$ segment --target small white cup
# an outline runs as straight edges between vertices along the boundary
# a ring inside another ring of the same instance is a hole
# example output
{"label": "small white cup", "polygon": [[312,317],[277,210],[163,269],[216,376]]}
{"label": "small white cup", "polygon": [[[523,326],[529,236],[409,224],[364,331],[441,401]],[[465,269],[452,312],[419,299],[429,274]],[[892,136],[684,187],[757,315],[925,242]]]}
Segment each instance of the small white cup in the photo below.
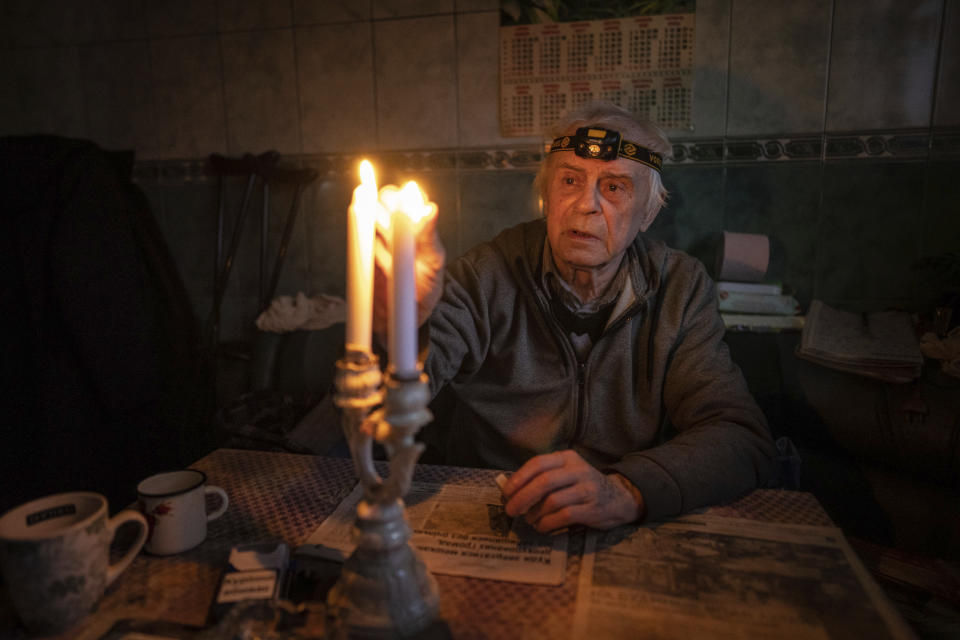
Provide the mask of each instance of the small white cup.
{"label": "small white cup", "polygon": [[[192,469],[159,473],[149,477],[139,483],[137,488],[140,509],[146,518],[150,528],[150,534],[144,547],[147,552],[157,555],[169,555],[179,553],[195,547],[207,537],[207,522],[222,516],[230,503],[226,492],[220,487],[205,484],[206,476],[203,472]],[[222,504],[212,512],[207,513],[205,496],[211,493],[219,494]]]}

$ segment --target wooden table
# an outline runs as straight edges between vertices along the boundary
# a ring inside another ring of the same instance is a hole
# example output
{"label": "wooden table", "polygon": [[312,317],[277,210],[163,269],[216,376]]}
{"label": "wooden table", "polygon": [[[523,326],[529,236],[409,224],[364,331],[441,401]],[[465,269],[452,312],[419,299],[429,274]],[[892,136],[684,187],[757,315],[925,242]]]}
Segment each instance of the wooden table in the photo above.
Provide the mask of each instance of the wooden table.
{"label": "wooden table", "polygon": [[[273,539],[285,540],[294,550],[329,516],[357,482],[351,460],[246,450],[219,449],[191,465],[207,474],[208,483],[224,488],[230,497],[230,507],[222,517],[209,523],[207,539],[196,548],[175,556],[157,557],[142,553],[108,590],[95,613],[68,634],[69,638],[95,639],[103,636],[117,621],[128,619],[158,619],[199,627],[204,625],[231,547],[238,544]],[[572,535],[564,583],[559,586],[539,586],[436,574],[441,603],[441,615],[454,638],[565,638],[571,630],[580,565],[583,536]],[[731,504],[710,509],[710,514],[775,522],[831,526],[831,520],[810,493],[776,490],[758,490]],[[491,486],[497,473],[491,470],[419,465],[413,478],[418,481]],[[27,637],[11,627],[16,624],[9,609],[0,608],[0,637]]]}

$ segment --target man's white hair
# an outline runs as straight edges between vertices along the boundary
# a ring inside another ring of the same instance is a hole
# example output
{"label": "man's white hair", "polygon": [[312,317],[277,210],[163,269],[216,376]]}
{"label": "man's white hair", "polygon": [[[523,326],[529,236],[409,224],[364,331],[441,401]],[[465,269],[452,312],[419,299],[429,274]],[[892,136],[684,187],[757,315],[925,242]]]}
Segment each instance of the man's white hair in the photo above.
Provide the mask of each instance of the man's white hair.
{"label": "man's white hair", "polygon": [[[671,155],[672,149],[670,142],[660,128],[650,122],[637,118],[629,111],[612,103],[602,102],[593,102],[571,111],[560,118],[547,132],[549,141],[565,135],[573,135],[579,127],[594,126],[618,131],[622,139],[631,141],[659,154],[665,158]],[[638,173],[645,178],[648,191],[647,210],[655,214],[665,205],[668,194],[659,172],[643,165],[637,165],[645,169]],[[546,193],[558,154],[547,154],[534,181],[540,196],[546,203]]]}

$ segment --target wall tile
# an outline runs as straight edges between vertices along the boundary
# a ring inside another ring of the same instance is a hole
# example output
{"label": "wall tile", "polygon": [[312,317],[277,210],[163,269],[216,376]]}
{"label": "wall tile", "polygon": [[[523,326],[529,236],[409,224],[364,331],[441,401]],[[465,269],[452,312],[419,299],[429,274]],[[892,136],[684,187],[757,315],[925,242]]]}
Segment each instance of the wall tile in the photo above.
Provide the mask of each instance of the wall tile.
{"label": "wall tile", "polygon": [[454,0],[455,6],[455,11],[459,13],[463,12],[482,11],[499,11],[500,4],[500,0]]}
{"label": "wall tile", "polygon": [[[931,163],[927,171],[927,180],[924,191],[923,219],[920,257],[935,257],[950,252],[956,252],[960,246],[960,192],[957,185],[957,176],[960,171],[960,161]],[[944,272],[932,270],[918,270],[918,287],[920,291],[919,302],[922,310],[939,301],[948,288],[948,282]],[[956,293],[957,283],[955,274],[953,280],[953,289]]]}
{"label": "wall tile", "polygon": [[447,148],[457,145],[456,49],[454,38],[454,24],[452,16],[435,17],[375,22],[375,48],[378,134],[381,149]]}
{"label": "wall tile", "polygon": [[435,14],[452,12],[454,8],[454,0],[373,0],[373,19],[384,19]]}
{"label": "wall tile", "polygon": [[491,145],[538,143],[539,137],[504,138],[500,134],[499,97],[499,13],[491,11],[460,15],[456,17],[457,40],[459,135],[459,147],[485,147]]}
{"label": "wall tile", "polygon": [[153,79],[153,90],[156,107],[158,131],[164,132],[157,141],[156,156],[163,158],[189,158],[204,157],[214,152],[226,153],[225,117],[218,38],[212,35],[195,37],[155,40],[150,42]]}
{"label": "wall tile", "polygon": [[460,252],[464,253],[477,244],[492,239],[502,230],[528,220],[539,218],[538,200],[533,187],[534,173],[525,171],[463,172],[460,182],[460,235],[459,242]]}
{"label": "wall tile", "polygon": [[917,203],[922,202],[923,166],[919,164],[898,163],[871,165],[850,163],[846,164],[831,164],[824,173],[821,221],[818,238],[818,262],[816,295],[828,303],[847,301],[867,301],[876,308],[899,304],[912,304],[914,292],[914,273],[911,265],[918,256],[921,228]]}
{"label": "wall tile", "polygon": [[74,44],[79,40],[78,17],[79,6],[72,0],[4,0],[0,6],[0,48],[5,49],[13,47],[34,46],[50,46]]}
{"label": "wall tile", "polygon": [[780,163],[768,163],[728,168],[724,198],[723,229],[736,232],[766,234],[770,239],[772,256],[765,281],[780,282],[793,292],[805,310],[813,296],[816,278],[816,248],[821,170],[818,164],[808,163],[788,166]]}
{"label": "wall tile", "polygon": [[224,221],[223,252],[222,261],[226,258],[237,223],[241,224],[241,230],[226,289],[227,296],[233,299],[242,298],[252,300],[251,306],[256,310],[259,293],[259,268],[261,215],[263,200],[262,183],[255,180],[244,217],[240,221],[240,211],[247,185],[247,177],[226,177],[224,181]]}
{"label": "wall tile", "polygon": [[143,3],[149,0],[99,0],[95,2],[83,3],[77,10],[76,14],[78,34],[78,41],[93,43],[120,40],[143,39],[146,35],[146,23]]}
{"label": "wall tile", "polygon": [[163,37],[185,35],[212,34],[217,32],[217,0],[166,0],[162,2],[145,2],[147,30],[150,37]]}
{"label": "wall tile", "polygon": [[840,131],[897,127],[924,127],[930,124],[931,105],[942,0],[922,0],[906,3],[893,0],[878,0],[868,3],[852,0],[836,0],[830,66],[827,124],[828,131]]}
{"label": "wall tile", "polygon": [[270,209],[267,246],[268,259],[265,268],[264,290],[267,295],[282,243],[284,231],[288,223],[292,220],[291,231],[283,264],[279,272],[278,284],[274,296],[287,295],[295,296],[299,292],[307,293],[310,287],[309,278],[309,262],[308,249],[309,245],[307,216],[312,212],[307,211],[301,196],[295,213],[291,217],[291,208],[294,198],[294,186],[289,184],[273,184],[270,189]]}
{"label": "wall tile", "polygon": [[927,171],[928,179],[924,189],[923,212],[924,217],[921,256],[934,256],[953,251],[960,251],[960,190],[957,183],[957,176],[960,171],[960,161],[931,163]]}
{"label": "wall tile", "polygon": [[960,125],[960,0],[946,0],[945,22],[939,58],[939,65],[933,122],[934,126],[955,126]]}
{"label": "wall tile", "polygon": [[345,296],[345,276],[346,214],[356,181],[345,178],[322,181],[311,186],[304,194],[304,226],[308,241],[310,290],[312,294],[325,293],[341,296]]}
{"label": "wall tile", "polygon": [[730,0],[699,0],[696,7],[695,28],[692,116],[694,130],[690,132],[677,132],[674,137],[681,138],[685,136],[721,136],[725,134],[727,102],[727,85],[730,25]]}
{"label": "wall tile", "polygon": [[369,1],[359,2],[352,0],[293,0],[293,8],[294,24],[299,25],[323,24],[369,20],[371,15],[371,9]]}
{"label": "wall tile", "polygon": [[[257,316],[258,301],[255,295],[233,295],[225,298],[221,308],[221,321],[220,340],[221,344],[232,342],[249,343],[256,334],[255,321]],[[246,381],[246,364],[234,361],[234,365],[241,368],[239,382],[233,383],[240,385],[232,392],[228,395],[235,396],[244,392],[248,383]],[[229,360],[225,358],[221,359],[229,364]]]}
{"label": "wall tile", "polygon": [[146,40],[86,46],[79,50],[89,137],[102,146],[108,148],[132,148],[145,157],[154,157],[159,137],[157,132],[151,84],[149,49]]}
{"label": "wall tile", "polygon": [[0,33],[3,37],[4,46],[43,46],[100,42],[118,40],[143,39],[147,33],[143,0],[100,0],[96,2],[79,3],[68,0],[5,0],[0,5]]}
{"label": "wall tile", "polygon": [[[222,315],[225,327],[230,326],[233,332],[252,330],[249,325],[260,311],[261,281],[261,234],[264,197],[263,182],[256,180],[242,223],[241,233],[225,291]],[[195,198],[196,202],[185,204],[193,215],[202,218],[202,224],[192,221],[185,225],[187,233],[193,234],[187,243],[192,247],[188,254],[194,279],[202,285],[199,289],[205,319],[212,303],[213,278],[216,250],[216,221],[219,196],[219,181],[215,179],[194,187],[185,188],[185,196]],[[311,212],[302,197],[292,227],[292,232],[274,296],[290,295],[309,290],[309,219]],[[292,185],[271,184],[268,196],[267,252],[262,283],[263,295],[267,295],[293,199]],[[219,267],[224,265],[240,213],[247,181],[246,177],[226,177],[224,181],[224,212],[223,253]]]}
{"label": "wall tile", "polygon": [[[154,206],[153,213],[162,232],[190,296],[197,317],[201,322],[205,322],[211,309],[215,259],[217,190],[215,181],[207,182],[167,185],[144,189],[149,193],[161,192],[162,207]],[[150,200],[155,203],[155,193]]]}
{"label": "wall tile", "polygon": [[747,135],[761,133],[822,131],[823,123],[831,1],[827,0],[783,4],[765,2],[761,0],[741,0],[733,4],[733,19],[730,42],[729,107],[726,135]]}
{"label": "wall tile", "polygon": [[296,30],[296,41],[301,127],[304,153],[355,151],[374,148],[376,144],[372,31],[370,23],[358,22],[344,25],[304,27]]}
{"label": "wall tile", "polygon": [[461,12],[484,11],[498,11],[500,6],[500,0],[455,0],[455,11],[459,13]]}
{"label": "wall tile", "polygon": [[686,252],[702,261],[712,274],[715,260],[716,246],[722,227],[722,201],[724,169],[718,166],[670,166],[665,169],[663,176],[665,185],[669,192],[667,204],[646,233],[650,236],[662,240],[669,246]]}
{"label": "wall tile", "polygon": [[[149,210],[158,225],[158,227],[163,216],[164,208],[164,188],[153,180],[148,183],[140,183],[136,184],[137,188],[142,192],[146,199]],[[162,234],[169,249],[172,245],[166,233]]]}
{"label": "wall tile", "polygon": [[228,34],[221,34],[220,39],[226,101],[227,127],[227,146],[230,154],[259,153],[268,150],[276,150],[282,153],[296,153],[300,151],[300,140],[294,47],[292,30],[287,29]]}
{"label": "wall tile", "polygon": [[0,54],[0,84],[8,89],[0,93],[0,135],[43,133],[79,137],[86,136],[83,94],[78,51],[77,47],[59,47],[12,50]]}
{"label": "wall tile", "polygon": [[290,2],[286,1],[279,2],[275,0],[232,0],[228,2],[218,2],[218,21],[219,29],[224,32],[289,27],[292,23],[291,7]]}

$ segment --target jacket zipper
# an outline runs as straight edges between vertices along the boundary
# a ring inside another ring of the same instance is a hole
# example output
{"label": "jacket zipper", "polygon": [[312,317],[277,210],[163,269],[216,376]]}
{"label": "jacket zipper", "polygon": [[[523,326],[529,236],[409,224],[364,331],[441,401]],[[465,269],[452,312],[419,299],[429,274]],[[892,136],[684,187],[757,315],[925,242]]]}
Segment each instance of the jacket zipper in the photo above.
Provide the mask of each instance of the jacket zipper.
{"label": "jacket zipper", "polygon": [[585,426],[585,396],[586,380],[587,362],[577,362],[577,407],[575,428],[570,443],[571,447],[577,443],[582,437]]}
{"label": "jacket zipper", "polygon": [[[594,348],[592,346],[590,351],[587,355],[587,361],[581,362],[577,357],[577,377],[576,381],[577,391],[577,402],[575,427],[570,443],[571,447],[580,442],[585,431],[586,413],[586,399],[585,394],[588,363],[594,352]],[[645,311],[646,307],[646,301],[639,301],[630,306],[612,325],[607,327],[598,339],[598,343],[607,332],[615,330],[621,326],[637,313]]]}
{"label": "jacket zipper", "polygon": [[[572,436],[570,440],[570,447],[574,446],[582,438],[585,427],[586,412],[585,407],[585,397],[587,366],[587,362],[581,362],[577,356],[575,350],[568,337],[553,318],[549,310],[549,305],[544,302],[531,282],[527,282],[542,316],[557,339],[567,353],[576,363],[576,386],[577,396],[576,419]],[[617,329],[637,313],[635,309],[639,308],[639,313],[646,310],[646,299],[635,302],[618,317],[613,324],[607,327],[601,335],[598,341],[609,331]],[[593,347],[587,355],[588,361],[592,355]]]}
{"label": "jacket zipper", "polygon": [[587,364],[580,361],[570,340],[549,311],[549,305],[537,294],[533,294],[545,322],[553,333],[559,345],[575,365],[576,371],[576,381],[575,385],[576,399],[576,415],[574,429],[569,442],[571,447],[578,441],[582,434],[585,415],[583,398],[585,394]]}

